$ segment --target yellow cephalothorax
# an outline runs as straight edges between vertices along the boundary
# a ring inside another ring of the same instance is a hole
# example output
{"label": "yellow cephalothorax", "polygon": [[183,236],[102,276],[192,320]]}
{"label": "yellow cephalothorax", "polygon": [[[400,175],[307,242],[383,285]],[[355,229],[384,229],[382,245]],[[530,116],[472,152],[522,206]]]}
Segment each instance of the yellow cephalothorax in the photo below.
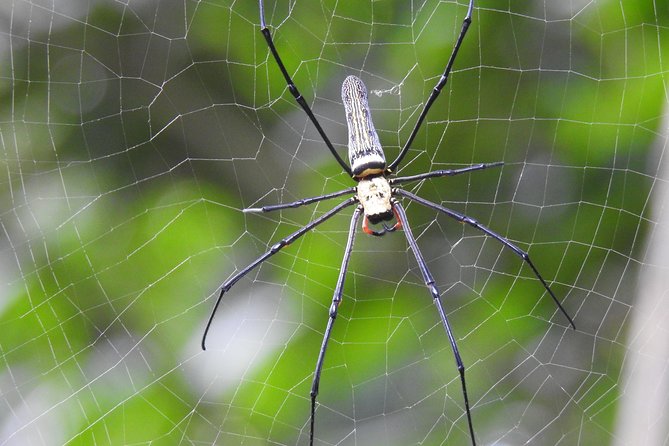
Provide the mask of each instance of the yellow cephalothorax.
{"label": "yellow cephalothorax", "polygon": [[388,180],[383,176],[376,176],[378,177],[366,178],[359,181],[357,188],[357,197],[364,210],[364,214],[370,222],[374,224],[381,221],[390,220],[393,216],[391,201],[391,188]]}

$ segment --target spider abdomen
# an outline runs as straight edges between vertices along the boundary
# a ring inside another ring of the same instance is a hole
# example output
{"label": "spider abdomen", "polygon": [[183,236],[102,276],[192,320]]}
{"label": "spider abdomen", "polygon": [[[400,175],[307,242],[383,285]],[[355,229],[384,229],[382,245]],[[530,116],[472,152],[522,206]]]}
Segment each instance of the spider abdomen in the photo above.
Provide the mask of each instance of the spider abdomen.
{"label": "spider abdomen", "polygon": [[386,168],[385,156],[380,143],[379,138],[372,121],[367,98],[367,90],[361,79],[352,75],[344,80],[342,87],[342,100],[345,107],[349,138],[348,147],[348,154],[353,176],[357,179],[384,172]]}

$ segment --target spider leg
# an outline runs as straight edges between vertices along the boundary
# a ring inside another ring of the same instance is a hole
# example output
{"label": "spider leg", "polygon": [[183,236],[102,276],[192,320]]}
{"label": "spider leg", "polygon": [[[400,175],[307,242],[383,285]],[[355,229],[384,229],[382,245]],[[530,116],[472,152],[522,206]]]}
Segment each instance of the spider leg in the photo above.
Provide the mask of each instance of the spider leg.
{"label": "spider leg", "polygon": [[462,361],[457,344],[447,317],[444,311],[440,298],[440,294],[435,284],[435,281],[424,259],[410,228],[405,211],[400,203],[393,199],[393,207],[400,222],[404,229],[405,235],[417,262],[425,283],[431,294],[441,319],[442,324],[448,337],[454,356],[460,377],[469,429],[470,434],[473,446],[477,445],[476,444],[467,391],[465,379],[465,367]]}
{"label": "spider leg", "polygon": [[324,222],[345,208],[351,205],[357,201],[356,197],[352,197],[341,203],[329,211],[273,245],[268,251],[229,279],[222,285],[220,293],[205,327],[201,343],[202,350],[206,350],[205,341],[214,317],[224,295],[233,285],[257,266],[278,252],[284,247],[290,244],[309,231],[318,225]]}
{"label": "spider leg", "polygon": [[264,5],[263,0],[259,0],[260,20],[261,31],[274,58],[287,84],[289,90],[297,102],[305,112],[314,125],[328,148],[337,161],[341,166],[345,172],[352,176],[352,170],[338,154],[315,116],[304,98],[300,93],[284,65],[273,42],[271,34],[265,23],[264,14]]}
{"label": "spider leg", "polygon": [[394,194],[408,198],[425,206],[441,212],[458,221],[469,225],[492,237],[511,250],[528,264],[545,289],[549,294],[559,309],[568,320],[573,329],[577,329],[572,319],[564,308],[530,259],[529,254],[508,240],[495,232],[484,226],[474,219],[420,197],[412,193],[399,189],[394,189]]}
{"label": "spider leg", "polygon": [[294,208],[320,201],[329,199],[356,192],[356,187],[352,187],[347,189],[336,192],[308,198],[301,199],[294,202],[265,206],[257,208],[247,208],[242,211],[246,213],[259,212],[269,212],[282,209],[290,208]]}
{"label": "spider leg", "polygon": [[355,230],[360,216],[362,212],[362,206],[358,206],[353,214],[350,226],[347,244],[345,249],[340,272],[333,296],[332,303],[329,312],[329,317],[316,365],[310,394],[311,398],[310,439],[310,445],[313,445],[314,434],[315,414],[316,399],[319,391],[320,378],[326,351],[331,332],[337,315],[338,307],[341,301],[345,279],[355,237]]}
{"label": "spider leg", "polygon": [[396,184],[410,182],[430,178],[448,176],[453,176],[474,171],[487,169],[489,168],[502,166],[504,164],[501,160],[500,162],[484,163],[473,165],[458,169],[439,170],[416,175],[395,178],[388,180],[392,184]]}
{"label": "spider leg", "polygon": [[407,153],[423,122],[427,114],[433,103],[439,95],[441,91],[446,84],[454,62],[462,42],[472,21],[473,4],[475,0],[470,0],[467,13],[463,21],[461,31],[453,49],[444,71],[440,79],[432,91],[407,141],[397,157],[387,168],[393,172]]}

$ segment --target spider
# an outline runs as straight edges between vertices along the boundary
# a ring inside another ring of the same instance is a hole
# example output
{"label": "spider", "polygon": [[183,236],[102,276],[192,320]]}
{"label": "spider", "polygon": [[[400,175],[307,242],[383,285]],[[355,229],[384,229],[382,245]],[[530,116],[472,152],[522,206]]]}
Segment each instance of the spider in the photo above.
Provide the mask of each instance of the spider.
{"label": "spider", "polygon": [[315,127],[329,150],[345,172],[358,184],[340,191],[281,204],[245,209],[244,212],[268,212],[301,206],[346,195],[353,195],[324,214],[275,244],[264,254],[223,283],[217,300],[205,328],[202,339],[202,350],[206,349],[205,342],[215,314],[225,293],[242,278],[263,262],[314,228],[348,207],[357,204],[352,216],[340,271],[329,310],[329,315],[313,376],[310,394],[310,444],[313,446],[316,404],[322,369],[329,340],[341,301],[348,266],[359,220],[362,216],[362,231],[373,236],[381,236],[402,228],[410,248],[414,255],[427,288],[432,298],[449,341],[459,374],[471,443],[475,446],[476,442],[465,378],[465,367],[449,322],[440,299],[440,292],[412,233],[404,207],[397,198],[409,199],[460,222],[471,226],[498,241],[517,255],[527,264],[574,329],[574,323],[533,263],[527,253],[508,240],[472,218],[399,188],[399,184],[432,178],[459,175],[475,171],[501,166],[502,162],[477,164],[457,169],[440,170],[401,177],[394,176],[394,172],[406,155],[428,112],[446,83],[462,42],[472,21],[474,0],[470,0],[460,32],[442,75],[429,96],[408,139],[393,162],[388,164],[372,121],[367,98],[367,90],[361,79],[352,75],[345,79],[342,86],[342,96],[348,129],[348,165],[338,154],[282,62],[264,18],[264,2],[259,0],[260,28],[271,53],[287,84],[288,89]]}

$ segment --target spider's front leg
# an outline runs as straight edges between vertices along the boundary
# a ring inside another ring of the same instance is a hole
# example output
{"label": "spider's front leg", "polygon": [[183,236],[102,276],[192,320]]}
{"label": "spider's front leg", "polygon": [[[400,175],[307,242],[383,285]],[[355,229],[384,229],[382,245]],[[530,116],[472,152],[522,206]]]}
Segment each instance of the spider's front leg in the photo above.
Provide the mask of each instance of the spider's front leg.
{"label": "spider's front leg", "polygon": [[355,230],[360,216],[363,211],[363,207],[359,204],[352,217],[350,226],[347,244],[345,249],[340,272],[333,296],[332,303],[329,310],[329,318],[322,342],[315,370],[310,394],[311,400],[310,439],[310,445],[313,445],[314,433],[316,400],[319,390],[320,379],[324,360],[328,343],[335,320],[337,316],[338,307],[341,301],[345,279],[355,237]]}
{"label": "spider's front leg", "polygon": [[418,264],[421,274],[437,308],[442,324],[445,330],[451,346],[460,377],[464,401],[470,436],[471,436],[472,446],[476,446],[475,436],[468,397],[465,376],[465,367],[461,358],[458,347],[449,322],[442,305],[440,298],[440,294],[435,284],[435,280],[430,272],[411,230],[403,206],[394,198],[391,202],[399,221],[404,228],[405,235]]}
{"label": "spider's front leg", "polygon": [[252,270],[286,246],[290,245],[293,242],[318,225],[324,222],[345,208],[357,202],[356,197],[351,197],[318,218],[276,243],[264,254],[223,283],[221,290],[206,325],[201,342],[202,350],[206,350],[206,339],[215,315],[225,293],[237,283],[242,278]]}
{"label": "spider's front leg", "polygon": [[529,254],[504,237],[488,228],[472,218],[435,203],[404,190],[397,188],[393,190],[393,194],[407,198],[427,207],[438,211],[457,221],[467,224],[476,229],[486,234],[499,242],[518,256],[530,267],[536,277],[540,282],[548,293],[560,311],[565,317],[573,329],[577,329],[573,320],[551,289],[530,258]]}

